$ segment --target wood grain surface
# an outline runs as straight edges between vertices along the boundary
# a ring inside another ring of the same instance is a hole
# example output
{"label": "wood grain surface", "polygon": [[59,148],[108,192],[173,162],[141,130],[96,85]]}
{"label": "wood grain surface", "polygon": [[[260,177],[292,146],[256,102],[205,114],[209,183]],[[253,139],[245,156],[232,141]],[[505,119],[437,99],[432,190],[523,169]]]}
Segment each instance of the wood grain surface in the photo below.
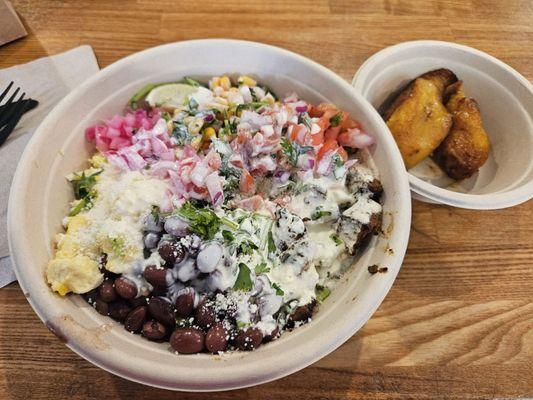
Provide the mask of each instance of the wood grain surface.
{"label": "wood grain surface", "polygon": [[[99,398],[140,399],[252,399],[459,398],[500,398],[533,397],[533,201],[504,211],[469,211],[414,201],[410,243],[403,267],[389,295],[365,327],[340,348],[314,365],[281,380],[249,389],[207,395],[175,393],[134,384],[100,370],[71,352],[45,328],[29,306],[16,283],[0,290],[0,398],[35,399]],[[63,51],[81,44],[91,44],[102,67],[124,56],[154,45],[187,39],[213,37],[242,38],[278,45],[316,60],[349,80],[364,60],[380,49],[398,42],[416,39],[442,39],[474,46],[503,60],[529,79],[533,79],[533,1],[485,1],[331,0],[286,2],[282,0],[244,2],[239,0],[213,1],[45,1],[17,0],[12,2],[30,33],[28,37],[0,48],[0,67],[6,67]]]}

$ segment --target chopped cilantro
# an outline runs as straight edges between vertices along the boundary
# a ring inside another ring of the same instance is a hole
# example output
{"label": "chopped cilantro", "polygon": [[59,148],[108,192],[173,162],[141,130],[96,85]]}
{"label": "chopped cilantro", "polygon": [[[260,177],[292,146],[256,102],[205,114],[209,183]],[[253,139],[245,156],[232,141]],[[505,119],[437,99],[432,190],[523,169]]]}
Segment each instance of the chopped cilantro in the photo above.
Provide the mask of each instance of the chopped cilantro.
{"label": "chopped cilantro", "polygon": [[311,215],[311,220],[317,220],[325,216],[329,216],[331,215],[331,211],[318,210],[317,208]]}
{"label": "chopped cilantro", "polygon": [[265,102],[257,101],[255,102],[245,103],[237,105],[235,111],[235,112],[238,116],[244,110],[252,110],[256,111],[260,109],[265,106],[269,105],[269,103]]}
{"label": "chopped cilantro", "polygon": [[284,294],[284,292],[277,283],[272,283],[271,286],[275,289],[276,293],[276,295],[281,296],[285,295]]}
{"label": "chopped cilantro", "polygon": [[242,172],[242,171],[236,168],[229,165],[227,161],[228,160],[223,160],[219,169],[219,171],[223,176],[227,178],[231,177],[238,178],[240,179]]}
{"label": "chopped cilantro", "polygon": [[253,251],[258,249],[258,246],[254,243],[248,240],[244,240],[246,241],[241,242],[239,246],[240,253],[243,254],[249,255],[253,253]]}
{"label": "chopped cilantro", "polygon": [[174,122],[174,127],[172,132],[172,136],[176,139],[179,145],[185,145],[188,141],[190,137],[190,135],[187,128],[184,124]]}
{"label": "chopped cilantro", "polygon": [[223,127],[221,127],[218,133],[218,137],[221,139],[225,140],[225,136],[231,136],[236,133],[239,120],[238,118],[233,118],[229,117],[226,110],[224,112],[224,116]]}
{"label": "chopped cilantro", "polygon": [[334,163],[334,166],[337,168],[343,167],[344,166],[344,162],[343,161],[339,155],[338,153],[335,153],[332,158]]}
{"label": "chopped cilantro", "polygon": [[250,87],[250,91],[252,98],[252,99],[255,103],[255,101],[260,101],[260,99],[255,92],[254,88],[252,87]]}
{"label": "chopped cilantro", "polygon": [[78,202],[71,210],[68,215],[69,216],[74,216],[80,213],[81,211],[90,209],[92,207],[95,196],[96,198],[96,193],[95,191],[91,191],[88,195],[78,201]]}
{"label": "chopped cilantro", "polygon": [[335,153],[332,158],[333,162],[333,172],[336,179],[341,179],[344,175],[346,173],[346,169],[344,167],[344,163],[338,153]]}
{"label": "chopped cilantro", "polygon": [[87,176],[84,171],[79,175],[75,174],[75,177],[71,181],[74,191],[74,195],[77,200],[82,199],[89,195],[89,194],[96,183],[96,178],[103,170],[99,170]]}
{"label": "chopped cilantro", "polygon": [[282,151],[293,166],[296,166],[300,155],[314,150],[313,146],[301,146],[297,143],[293,142],[286,138],[282,138],[281,143]]}
{"label": "chopped cilantro", "polygon": [[269,253],[273,253],[276,251],[276,247],[275,243],[273,239],[272,231],[269,231],[268,236],[267,242],[268,244],[268,251]]}
{"label": "chopped cilantro", "polygon": [[196,233],[205,240],[211,240],[219,229],[221,222],[219,217],[212,211],[207,208],[197,208],[187,201],[178,211],[178,214],[188,220],[191,231]]}
{"label": "chopped cilantro", "polygon": [[342,245],[343,243],[343,242],[337,234],[334,233],[330,235],[330,237],[337,246]]}
{"label": "chopped cilantro", "polygon": [[69,213],[69,216],[74,216],[80,213],[81,211],[90,209],[97,195],[97,193],[94,187],[96,183],[96,178],[103,170],[98,170],[88,175],[86,175],[85,171],[80,174],[82,175],[74,174],[74,178],[70,179],[73,186],[74,194],[76,200],[79,200],[74,206]]}
{"label": "chopped cilantro", "polygon": [[305,113],[300,114],[299,118],[299,122],[304,124],[310,131],[312,127],[312,121],[308,113],[307,112],[303,112]]}
{"label": "chopped cilantro", "polygon": [[278,96],[267,86],[263,86],[261,87],[264,91],[266,96],[267,95],[269,94],[275,99],[273,100],[278,100]]}
{"label": "chopped cilantro", "polygon": [[[230,144],[215,137],[212,140],[214,150],[223,158],[226,157],[226,158],[232,155],[233,151]],[[227,161],[226,159],[226,163],[227,165]]]}
{"label": "chopped cilantro", "polygon": [[253,283],[250,276],[250,270],[247,265],[243,263],[239,263],[239,271],[238,276],[235,283],[233,287],[234,290],[248,291],[253,288]]}
{"label": "chopped cilantro", "polygon": [[223,230],[222,233],[222,235],[225,241],[229,243],[232,243],[235,239],[233,233],[227,230]]}
{"label": "chopped cilantro", "polygon": [[228,161],[228,157],[223,157],[221,165],[219,169],[220,174],[226,178],[226,181],[223,188],[224,190],[226,199],[230,199],[234,196],[236,192],[239,187],[240,182],[240,178],[242,171],[229,165]]}
{"label": "chopped cilantro", "polygon": [[295,146],[294,147],[293,143],[286,138],[283,138],[281,142],[282,151],[286,156],[291,163],[292,165],[296,166],[299,154],[298,153]]}
{"label": "chopped cilantro", "polygon": [[254,272],[258,275],[259,274],[266,273],[270,272],[270,268],[266,266],[268,265],[264,262],[258,265],[254,268]]}
{"label": "chopped cilantro", "polygon": [[316,285],[315,290],[315,294],[316,298],[319,303],[323,302],[330,294],[331,293],[330,289],[324,286],[318,285]]}
{"label": "chopped cilantro", "polygon": [[336,127],[340,125],[342,121],[343,115],[342,111],[340,112],[339,112],[330,118],[329,122],[331,127]]}
{"label": "chopped cilantro", "polygon": [[235,193],[239,187],[239,183],[240,183],[239,179],[234,177],[230,177],[228,178],[227,178],[223,188],[225,195],[225,199],[230,200],[235,196]]}

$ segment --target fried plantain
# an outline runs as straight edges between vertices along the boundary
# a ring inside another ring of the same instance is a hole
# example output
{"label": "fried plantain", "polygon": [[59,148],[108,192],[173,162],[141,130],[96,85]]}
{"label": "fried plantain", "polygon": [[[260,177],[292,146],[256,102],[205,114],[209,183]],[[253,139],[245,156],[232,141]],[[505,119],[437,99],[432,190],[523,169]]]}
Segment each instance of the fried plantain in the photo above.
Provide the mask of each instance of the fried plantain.
{"label": "fried plantain", "polygon": [[447,110],[442,101],[445,88],[456,82],[457,78],[453,72],[447,69],[438,69],[424,74],[413,80],[390,104],[386,105],[382,114],[397,143],[407,168],[412,168],[434,151],[448,134],[452,125],[452,116]]}
{"label": "fried plantain", "polygon": [[488,137],[483,127],[482,121],[478,105],[474,99],[466,97],[463,88],[462,82],[460,81],[446,89],[445,96],[447,100],[446,104],[447,110],[453,114],[453,124],[450,132],[434,153],[434,158],[441,167],[450,177],[458,180],[467,178],[473,175],[486,161],[489,155],[490,145]]}

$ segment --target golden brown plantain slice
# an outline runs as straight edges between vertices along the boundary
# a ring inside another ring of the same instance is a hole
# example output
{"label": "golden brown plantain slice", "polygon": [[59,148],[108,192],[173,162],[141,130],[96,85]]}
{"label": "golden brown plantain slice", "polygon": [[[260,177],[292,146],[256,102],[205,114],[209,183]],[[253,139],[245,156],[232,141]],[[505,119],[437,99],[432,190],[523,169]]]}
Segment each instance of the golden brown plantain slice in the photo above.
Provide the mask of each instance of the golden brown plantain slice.
{"label": "golden brown plantain slice", "polygon": [[453,112],[457,110],[458,106],[458,102],[462,99],[466,97],[463,86],[463,81],[459,80],[453,84],[446,87],[443,96],[443,102],[449,112],[453,114]]}
{"label": "golden brown plantain slice", "polygon": [[407,168],[412,168],[429,155],[436,149],[449,132],[452,124],[452,117],[442,102],[443,94],[446,87],[457,81],[457,77],[448,69],[439,69],[424,74],[414,80],[387,106],[382,114],[397,143]]}
{"label": "golden brown plantain slice", "polygon": [[434,153],[434,157],[437,162],[450,177],[458,180],[467,178],[473,175],[486,161],[489,155],[490,145],[488,137],[483,127],[480,112],[477,102],[473,99],[466,97],[460,81],[446,89],[445,98],[448,98],[446,105],[447,109],[453,114],[453,125],[451,131]]}

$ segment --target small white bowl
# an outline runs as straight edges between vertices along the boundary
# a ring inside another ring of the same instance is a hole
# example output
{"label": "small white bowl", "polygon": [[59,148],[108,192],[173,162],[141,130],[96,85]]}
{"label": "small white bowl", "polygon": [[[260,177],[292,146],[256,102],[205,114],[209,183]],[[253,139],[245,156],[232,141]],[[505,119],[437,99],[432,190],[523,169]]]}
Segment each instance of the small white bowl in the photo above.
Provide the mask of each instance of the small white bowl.
{"label": "small white bowl", "polygon": [[489,136],[492,148],[488,161],[472,178],[457,182],[452,180],[429,158],[408,171],[413,197],[428,202],[442,203],[462,208],[479,209],[494,209],[510,207],[533,198],[533,87],[530,82],[509,66],[488,54],[466,46],[440,41],[411,41],[392,46],[378,52],[368,59],[355,74],[352,84],[375,108],[379,108],[387,97],[424,72],[440,68],[447,68],[453,71],[464,83],[467,96],[475,98],[479,104],[485,129]]}
{"label": "small white bowl", "polygon": [[[369,319],[389,290],[400,268],[407,245],[410,228],[411,207],[407,175],[399,152],[385,124],[373,107],[346,82],[328,69],[297,54],[271,46],[251,42],[214,39],[182,42],[160,46],[127,57],[102,70],[68,95],[46,118],[31,139],[18,166],[11,192],[8,216],[10,250],[19,282],[31,305],[50,330],[64,340],[73,351],[100,367],[125,378],[154,386],[176,390],[205,391],[241,388],[273,380],[301,369],[329,353],[346,341]],[[378,140],[372,151],[373,159],[380,171],[384,190],[384,233],[374,238],[354,267],[340,282],[337,288],[320,307],[313,321],[252,352],[235,352],[220,356],[203,354],[177,355],[171,352],[168,343],[154,343],[125,331],[124,327],[97,313],[79,296],[61,297],[52,293],[44,278],[44,268],[53,253],[53,235],[61,230],[61,220],[67,212],[72,191],[64,177],[68,173],[83,166],[92,149],[84,138],[84,128],[90,124],[121,111],[132,94],[149,82],[173,81],[187,75],[205,78],[216,74],[248,72],[280,94],[293,91],[312,102],[328,99],[349,112]],[[373,264],[388,267],[388,273],[369,274],[366,267]]]}

